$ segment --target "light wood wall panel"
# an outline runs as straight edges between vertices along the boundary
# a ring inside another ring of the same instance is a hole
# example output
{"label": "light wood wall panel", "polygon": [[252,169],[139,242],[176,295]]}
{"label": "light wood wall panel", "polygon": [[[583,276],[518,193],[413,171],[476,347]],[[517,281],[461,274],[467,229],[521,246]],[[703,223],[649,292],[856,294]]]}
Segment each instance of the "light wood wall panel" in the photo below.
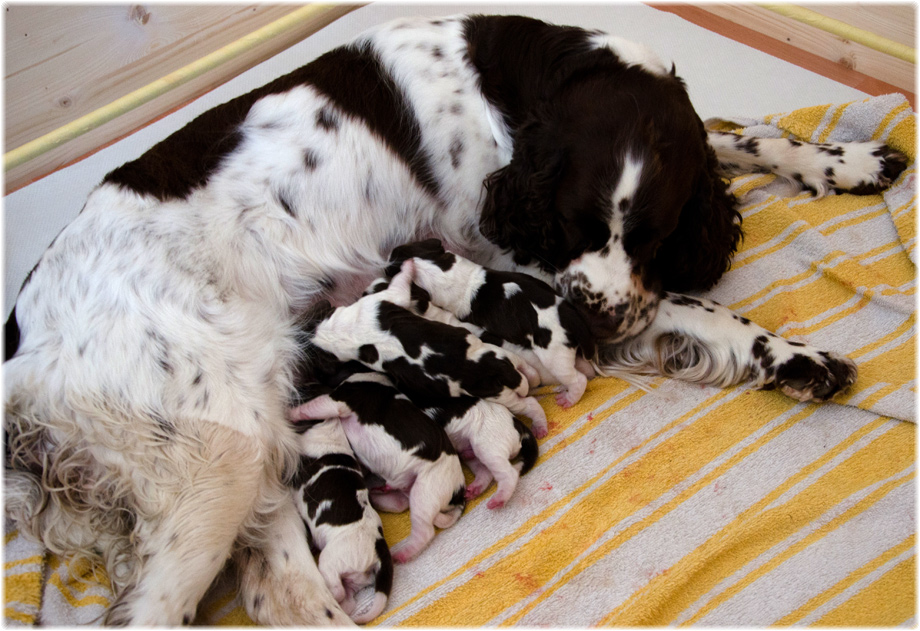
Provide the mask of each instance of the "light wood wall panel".
{"label": "light wood wall panel", "polygon": [[848,24],[913,48],[916,44],[916,2],[898,4],[867,2],[840,4],[804,4],[800,6]]}
{"label": "light wood wall panel", "polygon": [[[752,4],[725,4],[717,3],[698,5],[705,11],[783,42],[904,90],[915,93],[915,64],[894,57]],[[909,46],[914,47],[916,6],[911,5],[889,5],[887,10],[882,4],[870,13],[859,5],[847,7],[818,6],[814,5],[807,7],[827,15],[895,41],[899,38]]]}
{"label": "light wood wall panel", "polygon": [[[4,6],[5,64],[5,152],[56,129],[166,75],[294,11],[300,5],[64,5],[9,5]],[[340,5],[309,24],[264,43],[247,53],[60,147],[5,174],[6,192],[17,189],[118,139],[181,106],[284,49],[360,5]]]}

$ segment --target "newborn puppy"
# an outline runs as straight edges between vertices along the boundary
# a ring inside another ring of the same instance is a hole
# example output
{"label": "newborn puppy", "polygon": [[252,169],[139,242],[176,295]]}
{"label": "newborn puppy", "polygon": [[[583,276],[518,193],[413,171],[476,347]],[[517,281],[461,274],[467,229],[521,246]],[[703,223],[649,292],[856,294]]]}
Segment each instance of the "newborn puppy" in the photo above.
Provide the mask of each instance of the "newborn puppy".
{"label": "newborn puppy", "polygon": [[465,506],[465,479],[457,453],[444,431],[397,390],[385,375],[370,372],[353,374],[330,393],[315,398],[288,412],[293,422],[337,418],[356,456],[361,463],[384,480],[389,490],[408,495],[411,521],[411,534],[393,549],[393,561],[402,563],[412,559],[428,545],[435,535],[434,525],[446,529],[458,520]]}
{"label": "newborn puppy", "polygon": [[386,289],[364,296],[351,305],[334,309],[328,305],[313,311],[313,319],[303,327],[303,347],[313,362],[344,362],[356,360],[375,370],[388,374],[402,391],[417,397],[445,398],[468,395],[493,401],[532,419],[535,436],[542,437],[548,433],[546,415],[536,399],[528,396],[530,381],[540,379],[535,370],[514,353],[484,342],[465,329],[426,319],[410,310],[414,263],[407,260]]}
{"label": "newborn puppy", "polygon": [[[315,423],[298,423],[295,427],[299,434],[300,464],[291,484],[295,503],[311,537],[311,548],[319,549],[318,568],[333,595],[353,621],[360,624],[370,622],[384,610],[392,586],[393,566],[390,552],[384,539],[381,520],[369,503],[368,490],[360,468],[338,419],[334,418]],[[355,597],[369,587],[375,592],[371,598]]]}
{"label": "newborn puppy", "polygon": [[[414,282],[430,294],[431,301],[463,321],[480,327],[490,334],[533,353],[534,361],[529,354],[524,357],[534,365],[545,382],[560,383],[563,389],[555,398],[560,406],[569,407],[578,401],[584,393],[588,378],[594,377],[594,371],[583,357],[592,357],[596,348],[588,326],[577,309],[543,281],[523,273],[507,272],[488,269],[445,250],[438,239],[428,239],[395,248],[391,254],[387,274],[393,275],[407,259],[415,262]],[[483,341],[495,342],[484,335]]]}
{"label": "newborn puppy", "polygon": [[[495,403],[470,397],[459,397],[429,402],[427,406],[418,402],[423,411],[444,429],[456,449],[475,475],[473,482],[467,487],[466,498],[471,499],[481,494],[494,478],[497,484],[496,492],[486,505],[491,509],[502,507],[511,498],[519,479],[519,475],[526,473],[533,467],[538,455],[537,441],[530,429],[513,416],[507,408]],[[519,457],[520,461],[512,465],[511,461]]]}

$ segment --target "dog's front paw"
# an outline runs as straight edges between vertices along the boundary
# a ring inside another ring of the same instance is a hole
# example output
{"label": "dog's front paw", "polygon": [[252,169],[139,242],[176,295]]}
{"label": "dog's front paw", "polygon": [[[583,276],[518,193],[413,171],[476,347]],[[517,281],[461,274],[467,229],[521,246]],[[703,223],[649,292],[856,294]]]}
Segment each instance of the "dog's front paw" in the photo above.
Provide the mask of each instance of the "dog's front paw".
{"label": "dog's front paw", "polygon": [[853,384],[856,380],[857,370],[855,363],[848,358],[837,354],[820,351],[815,354],[796,354],[776,368],[775,387],[787,395],[800,401],[827,401]]}

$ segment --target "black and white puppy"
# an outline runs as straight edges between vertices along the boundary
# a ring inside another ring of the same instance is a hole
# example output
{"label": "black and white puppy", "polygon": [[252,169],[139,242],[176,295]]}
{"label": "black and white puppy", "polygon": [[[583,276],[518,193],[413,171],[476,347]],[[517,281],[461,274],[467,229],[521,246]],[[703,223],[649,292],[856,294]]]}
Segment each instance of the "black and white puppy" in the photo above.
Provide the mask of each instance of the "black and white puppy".
{"label": "black and white puppy", "polygon": [[344,307],[314,310],[314,319],[303,328],[304,344],[314,363],[323,361],[344,362],[356,360],[370,368],[389,375],[401,390],[412,396],[446,398],[467,395],[496,402],[531,419],[535,435],[542,437],[548,433],[548,425],[544,410],[533,397],[528,396],[530,384],[539,380],[538,372],[514,353],[484,342],[465,329],[426,319],[410,310],[414,263],[406,260],[401,271],[383,291],[366,295],[354,303]]}
{"label": "black and white puppy", "polygon": [[[389,275],[396,274],[404,261],[412,259],[415,264],[414,282],[429,293],[433,302],[461,320],[481,327],[489,334],[531,352],[522,356],[538,370],[544,383],[560,383],[564,389],[555,397],[558,404],[566,408],[576,403],[584,393],[588,378],[594,376],[594,371],[584,358],[594,356],[595,341],[582,314],[549,285],[543,281],[525,273],[491,270],[446,250],[439,239],[429,239],[396,247],[390,255]],[[491,338],[483,337],[485,341],[493,342]]]}
{"label": "black and white puppy", "polygon": [[290,483],[295,503],[308,529],[313,547],[319,551],[318,568],[326,584],[345,612],[357,623],[368,623],[384,611],[392,585],[393,567],[391,555],[384,538],[381,520],[370,504],[368,488],[338,417],[314,423],[302,422],[294,426],[299,435],[300,466]]}
{"label": "black and white puppy", "polygon": [[466,496],[468,500],[479,496],[494,479],[497,484],[496,492],[486,505],[491,509],[503,507],[515,491],[520,475],[527,473],[534,465],[538,456],[538,445],[533,433],[527,426],[513,416],[507,408],[496,403],[470,397],[459,397],[429,402],[425,407],[418,401],[424,412],[444,429],[463,460],[470,468],[476,477],[467,487]]}
{"label": "black and white puppy", "polygon": [[392,555],[394,562],[403,563],[413,558],[427,546],[435,535],[434,527],[447,528],[457,522],[465,506],[465,479],[457,452],[444,431],[397,390],[386,376],[372,372],[353,374],[330,393],[319,396],[291,410],[289,414],[292,421],[339,419],[343,430],[358,459],[369,469],[382,478],[391,491],[398,491],[408,496],[412,527],[409,537],[393,548]]}

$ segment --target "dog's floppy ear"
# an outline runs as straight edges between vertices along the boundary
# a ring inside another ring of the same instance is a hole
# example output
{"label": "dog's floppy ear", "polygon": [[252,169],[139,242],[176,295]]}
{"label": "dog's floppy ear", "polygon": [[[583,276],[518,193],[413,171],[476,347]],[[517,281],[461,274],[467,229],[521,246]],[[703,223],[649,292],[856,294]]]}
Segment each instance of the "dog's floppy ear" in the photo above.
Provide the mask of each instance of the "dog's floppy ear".
{"label": "dog's floppy ear", "polygon": [[554,211],[556,192],[565,164],[565,153],[550,131],[551,124],[533,117],[521,126],[516,135],[514,151],[510,164],[490,174],[485,181],[486,195],[480,219],[480,229],[483,235],[498,246],[513,251],[515,263],[526,264],[532,261],[527,252],[548,251],[560,232]]}
{"label": "dog's floppy ear", "polygon": [[718,174],[716,154],[707,143],[706,148],[707,163],[700,169],[690,198],[682,208],[676,229],[664,240],[655,257],[655,266],[665,290],[674,292],[701,291],[711,288],[728,269],[742,236],[740,215],[735,198],[727,192],[727,185]]}

